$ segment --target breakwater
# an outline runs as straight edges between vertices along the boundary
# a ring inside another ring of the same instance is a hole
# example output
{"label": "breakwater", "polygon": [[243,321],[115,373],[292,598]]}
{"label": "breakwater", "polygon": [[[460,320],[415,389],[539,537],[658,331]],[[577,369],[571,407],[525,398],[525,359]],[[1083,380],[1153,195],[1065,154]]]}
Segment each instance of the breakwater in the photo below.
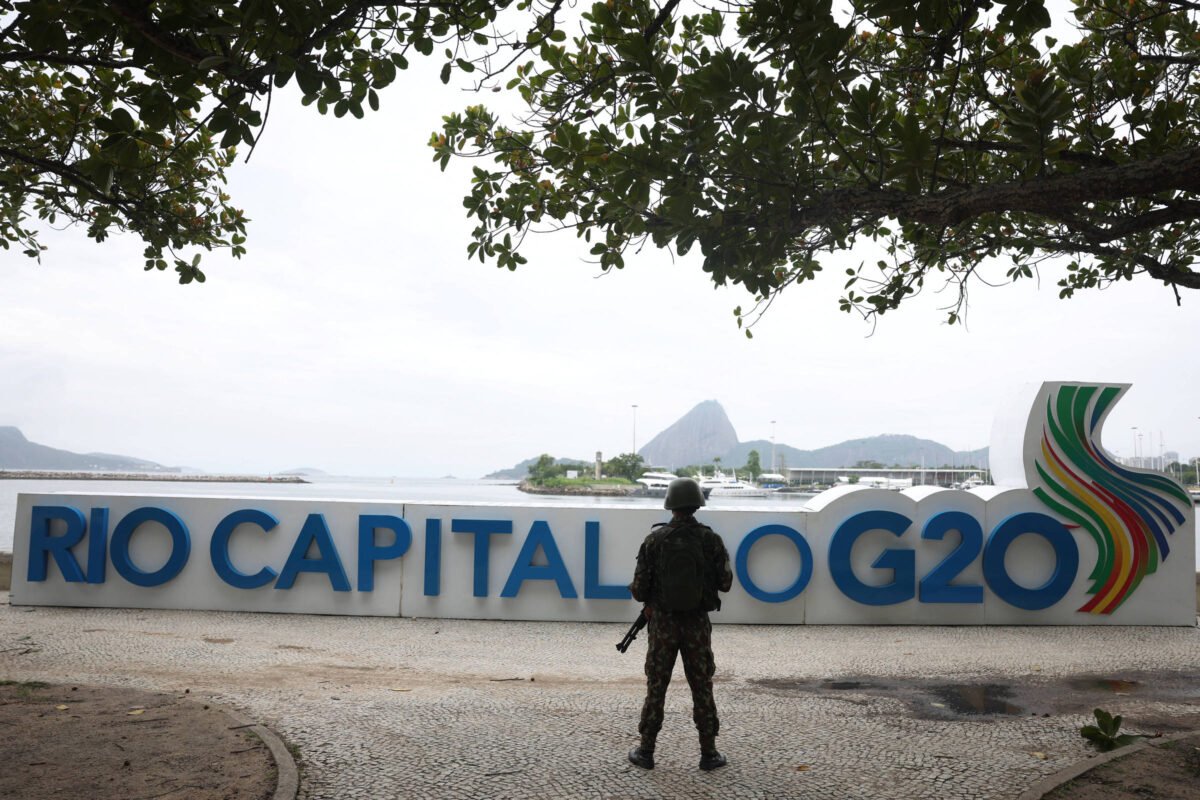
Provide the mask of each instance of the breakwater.
{"label": "breakwater", "polygon": [[567,496],[620,497],[637,496],[641,487],[637,485],[607,484],[594,484],[553,487],[539,486],[523,480],[517,487],[521,491],[529,494],[540,495]]}

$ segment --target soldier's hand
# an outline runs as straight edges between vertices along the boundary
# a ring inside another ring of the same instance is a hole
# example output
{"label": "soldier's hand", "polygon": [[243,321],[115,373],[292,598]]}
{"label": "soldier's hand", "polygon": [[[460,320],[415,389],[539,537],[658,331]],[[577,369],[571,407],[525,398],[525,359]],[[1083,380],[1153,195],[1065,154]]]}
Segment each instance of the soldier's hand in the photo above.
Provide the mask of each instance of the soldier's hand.
{"label": "soldier's hand", "polygon": [[648,605],[644,605],[642,612],[646,619],[650,620],[652,616],[652,608]]}

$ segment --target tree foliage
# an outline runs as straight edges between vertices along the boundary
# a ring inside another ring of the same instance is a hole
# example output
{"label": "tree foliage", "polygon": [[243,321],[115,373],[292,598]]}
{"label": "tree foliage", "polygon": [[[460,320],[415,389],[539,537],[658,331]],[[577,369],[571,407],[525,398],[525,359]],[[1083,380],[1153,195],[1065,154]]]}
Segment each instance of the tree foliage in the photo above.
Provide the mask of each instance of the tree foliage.
{"label": "tree foliage", "polygon": [[528,481],[535,485],[541,485],[558,478],[563,478],[568,472],[573,470],[583,475],[587,475],[590,469],[589,465],[572,461],[558,459],[546,453],[540,455],[536,461],[528,466]]}
{"label": "tree foliage", "polygon": [[97,241],[124,230],[145,241],[145,269],[165,270],[170,259],[182,282],[204,281],[199,252],[219,248],[243,255],[247,218],[224,190],[225,174],[240,148],[252,150],[263,130],[275,90],[296,84],[305,104],[315,104],[320,112],[363,117],[365,108],[379,108],[379,91],[392,82],[414,54],[433,54],[436,43],[449,43],[444,56],[452,64],[462,43],[487,44],[483,32],[506,3],[483,0],[381,4],[363,1],[289,0],[282,2],[194,2],[190,0],[114,0],[104,3],[63,0],[0,1],[0,247],[17,246],[30,256],[41,255],[40,227],[79,224]]}
{"label": "tree foliage", "polygon": [[561,474],[559,470],[555,458],[548,454],[541,454],[535,462],[528,467],[529,481],[535,484],[540,484],[551,478]]}
{"label": "tree foliage", "polygon": [[749,451],[746,465],[742,468],[744,472],[749,473],[752,479],[757,479],[759,475],[763,472],[760,455],[757,450],[753,449]]}
{"label": "tree foliage", "polygon": [[479,89],[508,90],[527,110],[517,119],[503,118],[479,103],[449,116],[430,142],[443,169],[455,157],[478,158],[464,208],[477,224],[467,253],[511,270],[524,262],[520,247],[530,231],[573,229],[603,270],[620,269],[646,243],[684,255],[697,247],[710,280],[744,286],[757,300],[737,317],[751,322],[785,288],[814,278],[831,253],[874,241],[870,262],[848,270],[841,306],[870,315],[889,311],[926,286],[949,286],[948,317],[957,319],[973,281],[1033,279],[1046,259],[1063,297],[1144,274],[1175,289],[1200,287],[1195,261],[1200,249],[1200,91],[1200,5],[1192,0],[1076,0],[1065,27],[1051,36],[1049,0],[718,0],[607,0],[573,11],[560,0],[454,0],[381,4],[359,0],[284,0],[276,3],[119,0],[101,4],[64,0],[0,1],[0,246],[40,255],[40,229],[79,224],[96,241],[125,230],[144,240],[146,269],[174,267],[183,282],[204,279],[197,257],[208,249],[243,255],[248,218],[224,191],[225,170],[259,141],[275,91],[290,86],[322,113],[359,117],[380,104],[380,94],[418,54],[441,59],[443,82],[459,71]]}
{"label": "tree foliage", "polygon": [[490,165],[475,167],[466,210],[477,222],[470,254],[512,269],[522,262],[518,246],[531,230],[570,229],[586,241],[603,270],[624,267],[627,256],[649,243],[684,254],[699,246],[705,270],[716,284],[741,284],[756,295],[755,308],[737,311],[739,322],[762,310],[786,287],[814,278],[825,255],[871,239],[886,257],[848,272],[841,308],[874,316],[894,308],[927,285],[950,285],[949,320],[957,320],[973,278],[999,260],[1000,280],[1032,278],[1049,258],[1062,296],[1145,274],[1175,289],[1198,288],[1200,158],[1197,68],[1200,63],[1199,5],[1189,0],[1075,0],[1072,36],[1060,42],[1048,34],[1052,16],[1043,0],[794,0],[699,3],[609,0],[590,6],[577,33],[550,38],[504,84],[523,98],[529,112],[514,125],[478,104],[450,117],[433,144],[443,166],[454,156],[481,157]]}
{"label": "tree foliage", "polygon": [[622,477],[632,481],[636,480],[644,471],[644,459],[638,453],[624,453],[604,462],[603,471],[605,475],[613,477]]}

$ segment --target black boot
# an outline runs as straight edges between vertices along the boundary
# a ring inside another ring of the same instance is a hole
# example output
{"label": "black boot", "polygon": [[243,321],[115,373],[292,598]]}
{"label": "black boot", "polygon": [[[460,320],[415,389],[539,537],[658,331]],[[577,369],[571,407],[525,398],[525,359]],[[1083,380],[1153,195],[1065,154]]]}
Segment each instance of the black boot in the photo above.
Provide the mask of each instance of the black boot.
{"label": "black boot", "polygon": [[655,765],[654,760],[654,753],[653,749],[648,749],[643,745],[639,745],[631,750],[628,754],[628,759],[632,764],[645,769],[653,769]]}
{"label": "black boot", "polygon": [[700,770],[709,771],[725,766],[727,762],[726,758],[716,749],[715,742],[715,736],[711,736],[701,735],[700,741],[702,756],[699,765]]}

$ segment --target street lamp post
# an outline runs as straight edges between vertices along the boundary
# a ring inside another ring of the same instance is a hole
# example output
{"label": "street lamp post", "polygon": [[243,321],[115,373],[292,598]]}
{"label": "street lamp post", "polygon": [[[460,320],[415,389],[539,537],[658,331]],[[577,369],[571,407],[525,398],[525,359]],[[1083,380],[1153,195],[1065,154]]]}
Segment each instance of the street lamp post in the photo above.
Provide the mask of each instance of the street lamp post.
{"label": "street lamp post", "polygon": [[771,424],[772,428],[771,433],[771,439],[772,447],[771,456],[772,454],[771,463],[771,472],[775,473],[777,470],[776,454],[775,443],[775,429],[776,421],[772,419]]}
{"label": "street lamp post", "polygon": [[1138,430],[1137,426],[1131,426],[1131,430],[1133,431],[1133,449],[1130,461],[1130,466],[1135,466],[1137,458]]}

